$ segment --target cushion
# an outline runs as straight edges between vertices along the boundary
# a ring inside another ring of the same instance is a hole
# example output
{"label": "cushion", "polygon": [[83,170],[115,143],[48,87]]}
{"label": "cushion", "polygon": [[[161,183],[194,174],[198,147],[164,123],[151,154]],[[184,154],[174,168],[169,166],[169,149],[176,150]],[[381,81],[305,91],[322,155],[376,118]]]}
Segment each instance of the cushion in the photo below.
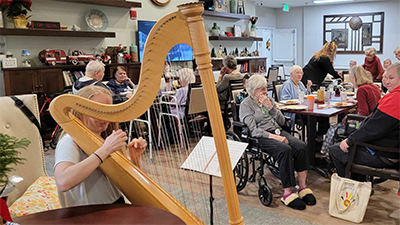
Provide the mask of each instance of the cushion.
{"label": "cushion", "polygon": [[9,207],[10,213],[12,218],[23,216],[34,213],[61,208],[60,203],[58,197],[57,187],[56,186],[54,177],[42,176],[37,179],[33,184],[29,186],[25,193],[18,199]]}

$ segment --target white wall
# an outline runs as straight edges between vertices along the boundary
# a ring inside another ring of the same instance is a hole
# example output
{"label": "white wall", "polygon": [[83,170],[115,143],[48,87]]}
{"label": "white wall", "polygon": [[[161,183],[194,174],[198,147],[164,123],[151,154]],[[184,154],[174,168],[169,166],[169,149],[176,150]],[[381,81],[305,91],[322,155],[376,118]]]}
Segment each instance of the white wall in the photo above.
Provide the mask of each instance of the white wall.
{"label": "white wall", "polygon": [[[352,4],[304,7],[304,49],[303,53],[304,63],[308,61],[315,52],[321,49],[323,41],[323,16],[326,15],[338,14],[355,13],[378,12],[385,11],[384,27],[383,54],[376,55],[383,61],[386,58],[390,58],[394,61],[396,61],[393,52],[396,47],[400,45],[400,25],[399,23],[400,1],[389,1],[387,2],[368,2]],[[364,61],[364,55],[360,54],[337,54],[335,62],[335,67],[340,68],[348,68],[350,59],[356,60],[358,64],[362,64]]]}
{"label": "white wall", "polygon": [[276,13],[276,29],[289,29],[293,28],[297,29],[297,64],[301,66],[308,62],[303,62],[303,7],[298,7],[296,8],[291,8],[289,12],[284,12],[280,9],[275,9]]}
{"label": "white wall", "polygon": [[255,8],[256,12],[256,16],[258,17],[258,22],[257,20],[256,26],[261,27],[275,28],[276,26],[276,18],[277,20],[276,10],[272,8],[256,6]]}

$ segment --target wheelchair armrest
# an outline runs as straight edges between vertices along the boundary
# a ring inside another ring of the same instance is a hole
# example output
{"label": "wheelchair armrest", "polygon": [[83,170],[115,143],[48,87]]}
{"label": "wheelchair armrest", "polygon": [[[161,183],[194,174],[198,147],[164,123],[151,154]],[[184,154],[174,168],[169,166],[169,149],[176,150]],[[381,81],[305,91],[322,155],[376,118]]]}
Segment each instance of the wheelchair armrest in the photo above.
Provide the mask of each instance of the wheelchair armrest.
{"label": "wheelchair armrest", "polygon": [[239,121],[233,121],[233,125],[236,127],[245,128],[248,126],[244,123]]}
{"label": "wheelchair armrest", "polygon": [[362,121],[366,118],[368,117],[356,114],[348,114],[347,116],[347,120],[352,119],[350,120],[355,120]]}
{"label": "wheelchair armrest", "polygon": [[371,149],[380,151],[384,152],[399,153],[399,148],[395,148],[385,147],[374,145],[366,143],[353,140],[352,139],[353,147],[358,146],[360,146],[367,147]]}

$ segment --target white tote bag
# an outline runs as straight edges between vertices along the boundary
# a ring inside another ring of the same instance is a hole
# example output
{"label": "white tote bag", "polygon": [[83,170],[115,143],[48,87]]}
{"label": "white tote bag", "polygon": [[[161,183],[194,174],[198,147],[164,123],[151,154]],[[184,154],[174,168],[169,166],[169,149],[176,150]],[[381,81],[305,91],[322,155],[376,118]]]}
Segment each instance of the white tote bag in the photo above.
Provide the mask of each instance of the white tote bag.
{"label": "white tote bag", "polygon": [[371,182],[360,182],[345,178],[339,177],[336,173],[331,176],[331,185],[329,207],[329,213],[331,216],[358,223],[362,222],[369,201],[371,190]]}

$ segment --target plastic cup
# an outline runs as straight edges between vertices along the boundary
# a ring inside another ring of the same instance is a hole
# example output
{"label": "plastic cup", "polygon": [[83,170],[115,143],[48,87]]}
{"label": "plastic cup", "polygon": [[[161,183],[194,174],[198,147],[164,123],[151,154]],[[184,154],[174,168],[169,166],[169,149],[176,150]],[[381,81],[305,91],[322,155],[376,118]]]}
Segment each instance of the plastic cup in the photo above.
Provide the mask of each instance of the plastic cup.
{"label": "plastic cup", "polygon": [[331,93],[328,91],[324,93],[324,103],[327,105],[331,104],[330,103]]}
{"label": "plastic cup", "polygon": [[347,94],[343,92],[342,91],[340,95],[341,99],[341,102],[347,102]]}
{"label": "plastic cup", "polygon": [[313,111],[314,107],[315,97],[316,96],[310,95],[308,96],[307,97],[308,105],[308,109],[309,111]]}

